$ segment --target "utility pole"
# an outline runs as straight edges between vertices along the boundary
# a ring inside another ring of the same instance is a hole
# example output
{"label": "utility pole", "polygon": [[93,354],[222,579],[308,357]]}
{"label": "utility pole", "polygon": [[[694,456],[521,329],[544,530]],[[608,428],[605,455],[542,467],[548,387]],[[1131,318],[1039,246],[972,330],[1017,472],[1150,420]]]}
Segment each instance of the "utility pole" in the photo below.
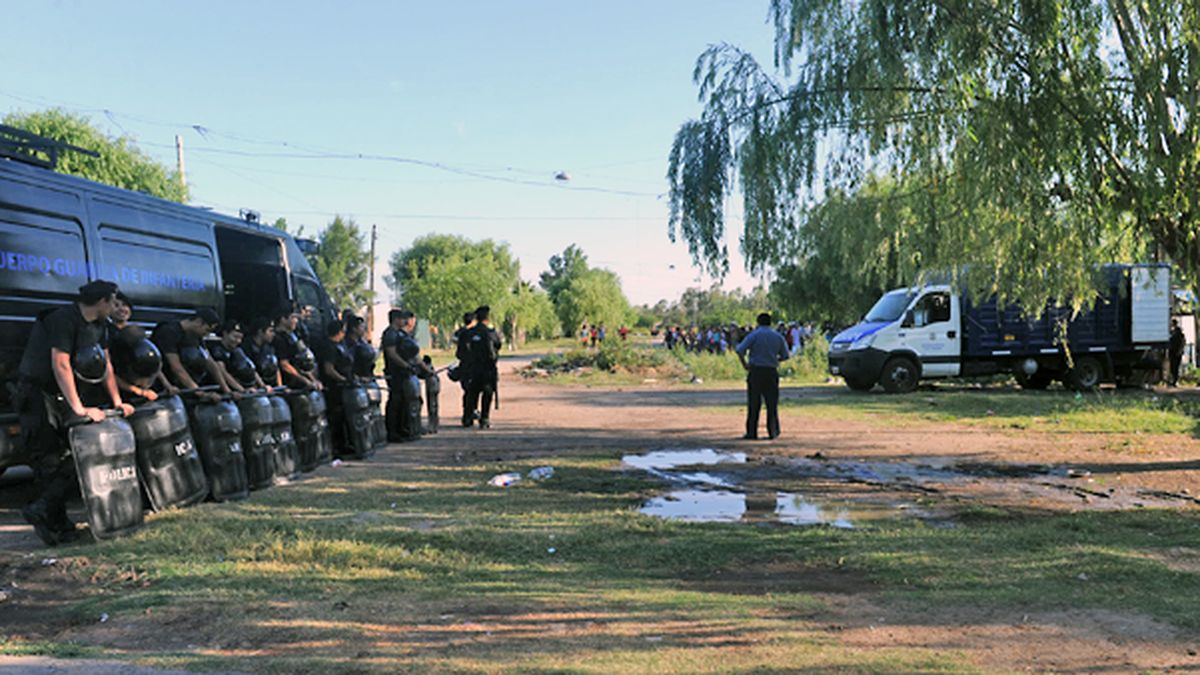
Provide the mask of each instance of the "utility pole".
{"label": "utility pole", "polygon": [[175,135],[175,142],[177,153],[177,169],[181,185],[186,191],[187,185],[186,172],[184,154],[183,140],[181,135]]}
{"label": "utility pole", "polygon": [[377,225],[372,224],[370,246],[369,281],[369,295],[370,297],[366,319],[368,336],[374,336],[374,311],[376,302],[375,297],[375,270],[376,254],[377,232]]}

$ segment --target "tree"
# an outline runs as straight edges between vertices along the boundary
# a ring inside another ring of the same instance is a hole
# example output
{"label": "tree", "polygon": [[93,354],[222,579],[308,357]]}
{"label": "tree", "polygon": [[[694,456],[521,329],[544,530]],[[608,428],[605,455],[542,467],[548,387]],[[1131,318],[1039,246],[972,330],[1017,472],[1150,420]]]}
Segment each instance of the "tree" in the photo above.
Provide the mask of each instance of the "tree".
{"label": "tree", "polygon": [[530,338],[550,338],[558,334],[560,325],[554,306],[547,293],[536,288],[528,282],[521,280],[515,286],[500,307],[501,326],[509,345],[518,346]]}
{"label": "tree", "polygon": [[615,273],[602,269],[591,269],[574,277],[566,288],[561,291],[556,309],[566,331],[571,334],[585,321],[593,325],[604,323],[613,328],[627,322],[630,316],[629,304],[621,288],[619,279]]}
{"label": "tree", "polygon": [[559,296],[570,284],[572,280],[590,269],[587,261],[587,257],[577,245],[571,244],[560,254],[553,255],[549,260],[549,270],[540,274],[539,285],[549,294],[551,300],[557,304]]}
{"label": "tree", "polygon": [[686,240],[694,258],[719,274],[728,269],[722,202],[737,186],[744,202],[745,221],[739,242],[751,269],[773,269],[823,253],[808,224],[825,198],[857,200],[873,174],[898,186],[880,212],[891,213],[893,204],[911,211],[912,219],[883,222],[850,266],[849,274],[866,264],[872,247],[890,247],[898,273],[911,280],[921,271],[940,270],[972,290],[1014,298],[1030,308],[1068,296],[1078,305],[1094,295],[1096,264],[1146,255],[1155,248],[1195,280],[1200,272],[1200,180],[1196,104],[1200,91],[1200,26],[1196,2],[1105,0],[861,0],[772,0],[770,12],[776,29],[775,72],[767,72],[748,54],[730,45],[711,46],[697,61],[695,77],[704,106],[702,116],[681,126],[670,153],[671,210],[669,235]]}
{"label": "tree", "polygon": [[419,316],[426,318],[445,333],[460,320],[462,314],[484,304],[490,305],[498,316],[503,316],[502,309],[519,278],[519,264],[513,257],[507,245],[488,240],[474,242],[460,236],[431,234],[414,240],[411,247],[396,252],[390,261],[391,275],[388,280],[400,302]]}
{"label": "tree", "polygon": [[352,219],[344,219],[339,215],[318,235],[319,251],[309,259],[336,307],[362,309],[373,301],[372,294],[368,289],[370,258],[363,233]]}
{"label": "tree", "polygon": [[88,118],[57,109],[29,113],[10,113],[3,118],[3,124],[59,141],[97,152],[100,157],[93,157],[73,151],[60,154],[56,170],[120,188],[137,191],[167,200],[182,203],[188,200],[188,192],[180,181],[178,173],[160,164],[139,150],[131,139],[126,137],[112,138],[92,124]]}

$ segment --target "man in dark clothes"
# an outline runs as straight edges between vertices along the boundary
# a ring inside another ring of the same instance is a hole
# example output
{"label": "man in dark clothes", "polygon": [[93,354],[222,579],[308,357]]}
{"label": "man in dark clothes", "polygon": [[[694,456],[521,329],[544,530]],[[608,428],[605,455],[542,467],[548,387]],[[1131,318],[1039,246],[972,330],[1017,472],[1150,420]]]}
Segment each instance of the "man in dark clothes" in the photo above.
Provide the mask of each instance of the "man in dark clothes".
{"label": "man in dark clothes", "polygon": [[465,345],[462,363],[466,369],[469,382],[467,398],[463,408],[462,425],[469,428],[473,423],[472,413],[479,404],[479,426],[483,429],[490,428],[490,411],[498,382],[497,362],[501,344],[500,337],[490,324],[490,308],[485,305],[477,309],[475,314],[476,324],[460,338],[460,344]]}
{"label": "man in dark clothes", "polygon": [[758,423],[761,405],[765,400],[767,411],[767,429],[769,438],[774,439],[780,434],[778,414],[779,384],[778,368],[779,362],[790,357],[786,337],[771,328],[771,316],[767,313],[760,313],[757,318],[758,327],[744,338],[736,347],[736,352],[742,365],[747,371],[748,407],[744,439],[752,440],[757,439]]}
{"label": "man in dark clothes", "polygon": [[353,384],[354,368],[353,354],[345,343],[346,333],[345,326],[341,321],[333,320],[328,323],[325,331],[326,337],[316,345],[320,376],[326,392],[327,417],[333,436],[333,443],[335,448],[345,448],[345,416],[342,398],[342,388],[348,384]]}
{"label": "man in dark clothes", "polygon": [[[462,391],[462,401],[463,409],[466,410],[469,402],[468,397],[469,383],[463,361],[466,351],[462,339],[464,334],[474,326],[475,318],[474,312],[468,312],[463,314],[463,325],[456,329],[452,335],[451,340],[455,345],[456,351],[456,358],[460,363],[453,374],[460,384]],[[477,419],[477,411],[472,410],[472,420]]]}
{"label": "man in dark clothes", "polygon": [[322,385],[316,375],[307,368],[301,368],[302,363],[311,353],[307,344],[297,333],[297,329],[300,324],[300,314],[290,309],[282,310],[274,323],[275,335],[272,345],[279,364],[283,382],[289,386],[322,390]]}
{"label": "man in dark clothes", "polygon": [[232,391],[243,392],[247,389],[266,389],[265,384],[258,375],[254,365],[242,348],[245,334],[240,321],[228,320],[220,328],[220,341],[212,346],[210,353]]}
{"label": "man in dark clothes", "polygon": [[1172,388],[1178,385],[1183,354],[1186,343],[1186,338],[1180,324],[1178,319],[1172,319],[1169,340],[1169,365],[1170,371],[1169,384]]}
{"label": "man in dark clothes", "polygon": [[78,299],[69,305],[49,312],[35,323],[21,360],[15,402],[21,429],[22,442],[32,459],[37,497],[21,511],[43,542],[51,546],[75,540],[79,536],[66,512],[66,502],[76,485],[75,467],[67,449],[64,420],[84,417],[97,422],[105,419],[105,411],[95,407],[106,399],[126,416],[134,409],[122,401],[113,373],[108,351],[108,318],[112,311],[117,285],[106,281],[94,281],[80,287]]}
{"label": "man in dark clothes", "polygon": [[262,380],[267,387],[277,387],[282,385],[282,381],[273,347],[274,329],[274,322],[266,317],[256,317],[249,326],[249,339],[244,340],[242,346],[243,351],[253,364]]}
{"label": "man in dark clothes", "polygon": [[[150,338],[163,355],[164,368],[169,380],[182,389],[195,389],[207,382],[218,386],[223,394],[229,394],[230,390],[219,368],[201,342],[204,337],[218,327],[220,319],[216,312],[210,308],[201,308],[185,319],[162,322],[154,330]],[[204,397],[219,398],[214,394]]]}
{"label": "man in dark clothes", "polygon": [[393,309],[388,313],[389,327],[382,333],[381,348],[384,354],[385,370],[389,391],[385,414],[389,442],[406,442],[419,437],[419,429],[415,430],[410,429],[408,407],[408,381],[416,372],[412,364],[399,353],[410,339],[405,330],[409,319],[413,317],[412,311]]}

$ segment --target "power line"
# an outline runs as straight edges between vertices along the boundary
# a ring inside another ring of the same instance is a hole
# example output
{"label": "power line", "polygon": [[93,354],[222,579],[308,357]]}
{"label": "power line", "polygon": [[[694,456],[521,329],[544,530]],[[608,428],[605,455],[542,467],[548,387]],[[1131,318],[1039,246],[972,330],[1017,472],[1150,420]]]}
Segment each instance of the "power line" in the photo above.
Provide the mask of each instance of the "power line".
{"label": "power line", "polygon": [[[662,199],[666,193],[647,192],[588,186],[570,186],[493,174],[486,171],[499,171],[523,173],[530,175],[551,175],[553,171],[537,171],[507,167],[499,169],[477,169],[424,159],[386,154],[346,152],[303,145],[281,140],[264,140],[212,129],[204,125],[175,122],[159,121],[118,112],[105,108],[93,108],[75,104],[31,97],[0,91],[0,95],[17,100],[38,105],[52,105],[69,108],[79,112],[101,113],[125,134],[130,136],[115,118],[121,117],[144,124],[177,129],[186,128],[193,130],[203,139],[211,142],[209,136],[223,137],[236,142],[260,145],[271,145],[296,149],[301,152],[271,152],[202,147],[192,148],[190,153],[205,153],[257,158],[290,159],[310,159],[340,161],[376,161],[418,166],[483,180],[541,188]],[[173,145],[139,141],[139,145],[164,149],[174,149]],[[632,164],[645,160],[636,160]]]}

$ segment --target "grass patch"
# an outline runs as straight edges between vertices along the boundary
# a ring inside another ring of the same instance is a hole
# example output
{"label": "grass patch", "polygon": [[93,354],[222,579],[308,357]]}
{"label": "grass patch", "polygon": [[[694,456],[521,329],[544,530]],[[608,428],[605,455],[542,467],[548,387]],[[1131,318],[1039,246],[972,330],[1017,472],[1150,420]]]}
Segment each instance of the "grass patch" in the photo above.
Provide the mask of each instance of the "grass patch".
{"label": "grass patch", "polygon": [[[745,381],[746,373],[736,355],[732,350],[724,354],[689,352],[679,348],[669,352],[677,360],[692,374],[708,383],[725,383]],[[784,384],[809,384],[825,382],[828,377],[828,344],[821,336],[816,336],[805,345],[801,353],[780,363],[779,372],[781,380]]]}
{"label": "grass patch", "polygon": [[[1031,392],[1018,390],[935,388],[904,395],[849,392],[842,386],[807,388],[798,396],[783,395],[780,406],[819,419],[859,421],[882,427],[956,423],[993,429],[1016,429],[1048,432],[1125,434],[1130,433],[1194,434],[1200,429],[1200,411],[1189,404],[1143,392],[1125,391],[1104,391],[1086,394],[1062,391]],[[742,411],[742,405],[718,407],[723,412]]]}
{"label": "grass patch", "polygon": [[[93,568],[137,569],[140,584],[105,581],[71,607],[82,615],[111,614],[113,624],[148,631],[168,617],[191,643],[219,648],[147,647],[139,656],[162,666],[262,672],[351,672],[407,669],[491,672],[498,670],[707,672],[831,666],[852,672],[962,671],[960,656],[919,649],[846,650],[835,636],[811,625],[830,610],[819,597],[822,575],[847,575],[886,606],[933,617],[940,607],[1019,612],[1093,609],[1141,613],[1188,631],[1200,630],[1194,599],[1200,592],[1200,576],[1160,562],[1166,551],[1200,550],[1200,518],[1193,512],[1153,511],[1062,514],[1018,513],[994,509],[967,512],[957,530],[934,528],[915,521],[888,522],[875,529],[847,530],[666,522],[637,514],[636,508],[659,484],[641,476],[615,472],[617,454],[557,457],[554,478],[498,490],[484,484],[498,470],[529,470],[545,459],[449,466],[349,465],[333,475],[259,493],[243,504],[210,505],[152,516],[148,527],[131,537],[93,546],[66,547],[60,555],[86,557]],[[61,655],[77,648],[68,643],[24,643],[10,637],[3,649],[37,649]]]}
{"label": "grass patch", "polygon": [[19,638],[0,636],[0,655],[15,656],[41,656],[57,658],[77,658],[94,657],[102,655],[103,651],[96,647],[84,645],[73,642],[56,642],[40,640],[27,640]]}

